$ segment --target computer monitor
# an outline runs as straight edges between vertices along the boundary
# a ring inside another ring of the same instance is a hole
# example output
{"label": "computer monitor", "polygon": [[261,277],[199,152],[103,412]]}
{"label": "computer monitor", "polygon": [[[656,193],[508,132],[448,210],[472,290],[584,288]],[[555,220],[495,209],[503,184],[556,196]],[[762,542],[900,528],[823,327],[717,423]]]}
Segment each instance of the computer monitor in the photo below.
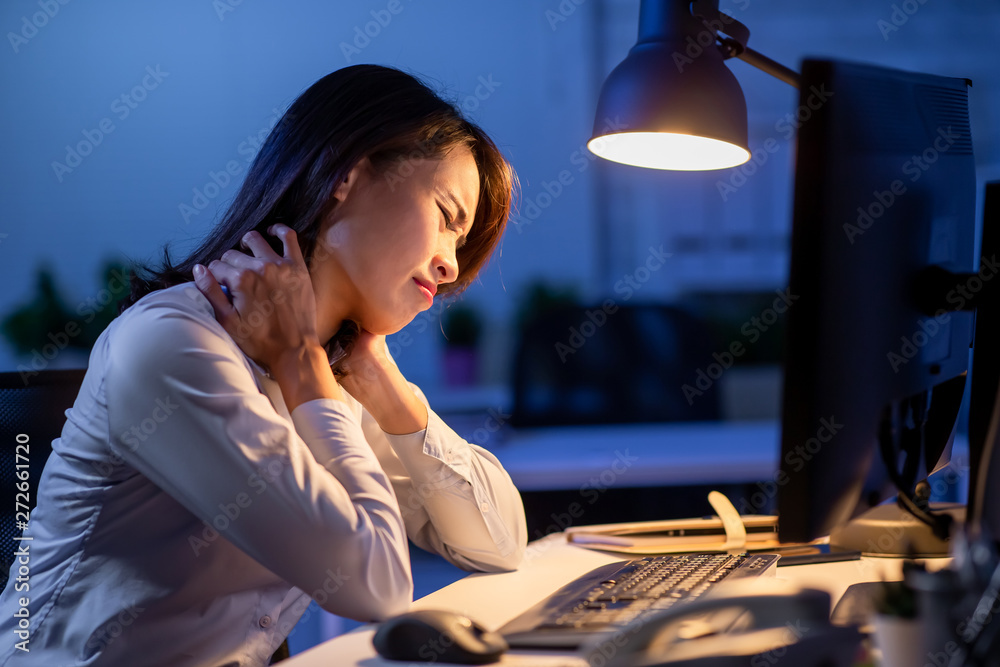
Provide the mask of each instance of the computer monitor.
{"label": "computer monitor", "polygon": [[[832,545],[874,553],[940,553],[949,520],[928,509],[916,485],[948,457],[965,385],[974,325],[971,276],[981,268],[975,249],[976,182],[968,110],[968,81],[834,60],[805,60],[802,67],[795,176],[789,291],[794,302],[787,314],[780,469],[775,480],[778,491],[779,537],[784,542],[805,542],[830,533]],[[894,504],[876,508],[877,517],[848,525],[848,520],[897,492],[906,513]]]}

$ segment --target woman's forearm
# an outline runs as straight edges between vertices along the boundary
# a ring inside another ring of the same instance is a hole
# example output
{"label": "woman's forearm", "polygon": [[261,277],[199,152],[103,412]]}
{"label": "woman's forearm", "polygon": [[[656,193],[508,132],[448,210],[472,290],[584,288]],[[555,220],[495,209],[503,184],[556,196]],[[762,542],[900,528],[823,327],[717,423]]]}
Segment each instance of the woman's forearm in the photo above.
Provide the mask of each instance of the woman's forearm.
{"label": "woman's forearm", "polygon": [[407,434],[423,430],[427,427],[428,419],[426,406],[415,394],[406,379],[395,365],[387,361],[379,363],[369,359],[360,369],[355,369],[342,381],[344,386],[368,411],[375,419],[383,431],[389,434]]}
{"label": "woman's forearm", "polygon": [[291,412],[302,403],[321,398],[331,398],[343,401],[345,397],[332,372],[326,352],[318,344],[297,349],[290,349],[268,368],[272,376],[278,383],[288,411]]}

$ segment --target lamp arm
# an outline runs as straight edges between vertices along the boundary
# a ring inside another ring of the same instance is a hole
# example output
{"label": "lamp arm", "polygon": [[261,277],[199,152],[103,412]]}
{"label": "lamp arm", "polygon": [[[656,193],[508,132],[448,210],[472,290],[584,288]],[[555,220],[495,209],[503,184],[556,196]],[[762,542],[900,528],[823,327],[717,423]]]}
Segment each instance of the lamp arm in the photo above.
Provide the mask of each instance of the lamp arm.
{"label": "lamp arm", "polygon": [[797,72],[748,47],[743,47],[743,49],[733,55],[747,63],[777,78],[791,86],[798,89],[800,86],[800,77]]}
{"label": "lamp arm", "polygon": [[693,0],[691,7],[692,15],[701,20],[706,29],[716,36],[719,41],[725,58],[736,57],[794,87],[799,89],[800,75],[793,70],[748,47],[750,32],[746,26],[733,17],[718,10],[718,0]]}

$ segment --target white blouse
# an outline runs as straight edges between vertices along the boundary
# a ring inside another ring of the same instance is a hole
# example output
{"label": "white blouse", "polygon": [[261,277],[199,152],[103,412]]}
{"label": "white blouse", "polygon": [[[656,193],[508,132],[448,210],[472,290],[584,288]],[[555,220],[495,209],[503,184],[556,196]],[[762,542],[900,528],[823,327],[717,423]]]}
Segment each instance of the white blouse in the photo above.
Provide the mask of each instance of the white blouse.
{"label": "white blouse", "polygon": [[[328,612],[361,620],[378,620],[407,610],[413,589],[406,538],[466,569],[497,571],[517,568],[528,542],[523,508],[516,488],[493,454],[460,438],[429,408],[427,429],[408,435],[387,435],[355,398],[310,400],[288,414],[278,387],[240,349],[215,318],[212,307],[191,282],[149,294],[113,322],[95,344],[84,384],[40,479],[39,502],[29,521],[30,591],[15,591],[12,576],[0,600],[0,665],[143,665],[264,666],[313,599]],[[28,597],[29,652],[19,649],[15,613]]]}

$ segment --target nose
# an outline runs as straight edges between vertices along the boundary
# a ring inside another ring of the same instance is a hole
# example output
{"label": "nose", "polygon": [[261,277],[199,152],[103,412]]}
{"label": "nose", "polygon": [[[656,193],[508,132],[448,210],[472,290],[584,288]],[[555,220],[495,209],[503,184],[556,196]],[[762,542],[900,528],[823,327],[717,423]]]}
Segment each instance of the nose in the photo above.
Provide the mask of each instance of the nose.
{"label": "nose", "polygon": [[453,247],[449,246],[445,246],[438,253],[434,260],[434,267],[438,275],[438,284],[445,283],[452,283],[458,280],[458,260],[455,256],[455,251]]}
{"label": "nose", "polygon": [[459,275],[459,269],[455,250],[453,245],[446,242],[439,251],[435,258],[435,270],[438,275],[438,284],[455,282]]}

